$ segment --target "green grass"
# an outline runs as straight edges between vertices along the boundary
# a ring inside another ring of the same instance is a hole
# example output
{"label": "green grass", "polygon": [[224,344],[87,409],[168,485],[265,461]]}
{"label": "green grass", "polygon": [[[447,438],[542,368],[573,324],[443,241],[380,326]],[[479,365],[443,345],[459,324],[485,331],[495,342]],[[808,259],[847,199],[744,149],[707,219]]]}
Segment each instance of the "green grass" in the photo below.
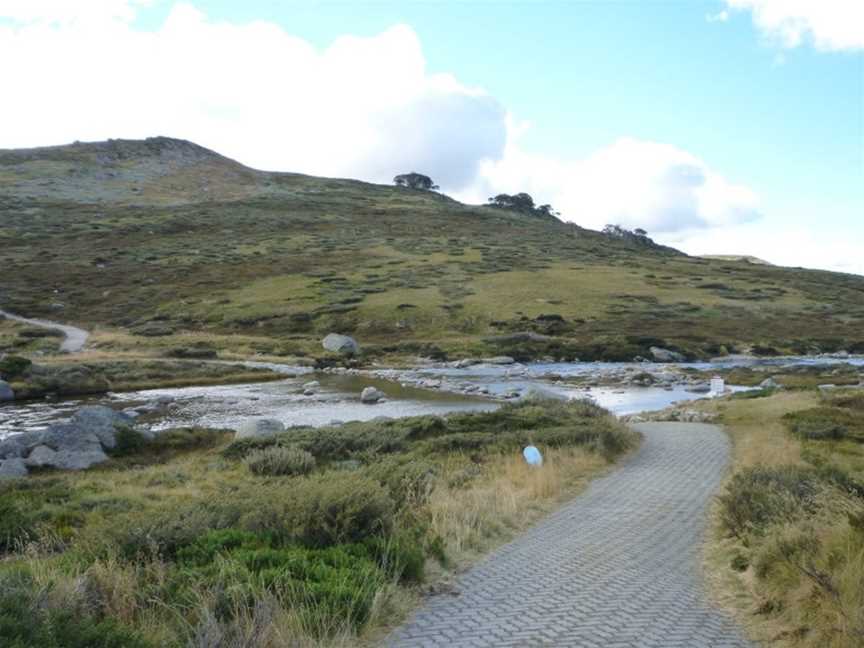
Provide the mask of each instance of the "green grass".
{"label": "green grass", "polygon": [[[112,351],[155,349],[158,353],[191,337],[207,337],[221,350],[241,354],[254,350],[275,355],[321,355],[320,337],[333,329],[357,336],[372,356],[404,354],[399,345],[433,344],[454,356],[508,351],[490,339],[502,334],[529,330],[555,336],[554,343],[525,347],[524,356],[551,355],[614,359],[648,352],[639,340],[649,331],[653,340],[698,357],[756,347],[768,353],[864,349],[864,277],[688,257],[665,248],[636,246],[576,226],[483,207],[466,206],[439,195],[351,181],[257,172],[191,147],[187,164],[166,174],[152,153],[160,143],[115,143],[128,154],[114,163],[118,176],[111,184],[94,179],[96,148],[83,145],[19,155],[0,153],[0,178],[24,183],[0,202],[5,217],[0,232],[0,264],[21,269],[4,281],[3,307],[25,314],[75,322],[98,331],[92,343]],[[559,314],[564,322],[553,330],[537,316]],[[26,184],[31,178],[55,178],[55,185]],[[69,165],[79,169],[75,184],[65,181]],[[139,336],[158,327],[166,337]],[[199,190],[209,177],[209,193]]]}
{"label": "green grass", "polygon": [[[12,374],[3,371],[4,365],[0,363],[0,376],[7,376],[18,399],[36,399],[47,395],[70,396],[173,387],[231,384],[277,380],[282,379],[282,375],[266,369],[252,368],[241,365],[202,362],[191,360],[144,360],[140,359],[88,361],[68,361],[45,363],[38,362]],[[3,362],[7,364],[19,356],[9,356]]]}

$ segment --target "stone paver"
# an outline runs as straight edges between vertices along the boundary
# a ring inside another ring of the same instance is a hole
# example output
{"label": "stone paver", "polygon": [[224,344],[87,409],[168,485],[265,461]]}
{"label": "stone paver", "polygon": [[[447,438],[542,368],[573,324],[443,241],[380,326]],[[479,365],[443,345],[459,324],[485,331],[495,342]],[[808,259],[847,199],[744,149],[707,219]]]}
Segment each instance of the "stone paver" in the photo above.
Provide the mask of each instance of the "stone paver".
{"label": "stone paver", "polygon": [[456,595],[434,596],[404,625],[387,638],[387,646],[419,648],[444,646],[457,647],[714,648],[750,648],[730,618],[707,602],[701,578],[700,555],[707,506],[719,484],[728,460],[729,442],[721,429],[712,425],[685,423],[647,423],[634,426],[646,437],[640,450],[623,466],[591,484],[587,491],[510,543],[497,550],[459,579]]}

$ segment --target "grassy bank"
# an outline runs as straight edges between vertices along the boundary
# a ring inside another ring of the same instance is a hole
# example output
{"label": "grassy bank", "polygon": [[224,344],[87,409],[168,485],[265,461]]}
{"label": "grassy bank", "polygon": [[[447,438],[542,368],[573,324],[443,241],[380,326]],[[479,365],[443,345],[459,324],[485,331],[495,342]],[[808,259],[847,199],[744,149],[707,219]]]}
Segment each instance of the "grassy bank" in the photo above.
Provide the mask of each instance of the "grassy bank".
{"label": "grassy bank", "polygon": [[284,375],[266,369],[227,364],[195,361],[138,359],[110,360],[103,359],[87,361],[73,360],[40,360],[37,364],[21,356],[8,356],[0,360],[0,377],[9,382],[18,400],[36,399],[48,396],[64,397],[161,388],[168,388],[261,382],[283,379]]}
{"label": "grassy bank", "polygon": [[734,442],[734,468],[715,510],[714,536],[708,559],[719,596],[736,610],[755,637],[771,645],[800,648],[852,648],[864,645],[864,391],[859,389],[833,390],[825,393],[805,390],[761,393],[754,398],[739,398],[716,405]]}
{"label": "grassy bank", "polygon": [[[116,457],[99,469],[77,474],[49,473],[0,485],[0,644],[16,646],[94,647],[221,645],[258,647],[348,645],[374,641],[390,625],[398,622],[423,592],[549,510],[636,443],[635,435],[593,404],[535,401],[508,405],[495,412],[355,423],[333,428],[292,430],[272,439],[234,442],[230,434],[209,430],[174,430],[149,443],[132,433],[123,433]],[[529,468],[518,455],[522,445],[532,442],[543,450],[546,460],[542,469]]]}

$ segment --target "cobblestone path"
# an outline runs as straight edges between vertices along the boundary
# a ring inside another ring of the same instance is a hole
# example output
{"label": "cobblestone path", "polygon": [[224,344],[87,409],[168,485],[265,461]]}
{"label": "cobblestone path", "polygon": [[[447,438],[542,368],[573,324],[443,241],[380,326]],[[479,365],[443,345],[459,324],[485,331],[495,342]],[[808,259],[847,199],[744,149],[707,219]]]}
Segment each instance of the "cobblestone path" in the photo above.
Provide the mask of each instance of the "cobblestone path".
{"label": "cobblestone path", "polygon": [[431,597],[410,620],[387,639],[388,647],[524,647],[535,646],[609,648],[751,648],[730,619],[707,602],[701,578],[700,553],[708,505],[719,484],[728,460],[729,442],[721,429],[713,425],[678,423],[647,423],[633,426],[645,436],[641,449],[628,461],[608,475],[593,482],[586,491],[509,544],[498,549],[460,578],[455,593]]}

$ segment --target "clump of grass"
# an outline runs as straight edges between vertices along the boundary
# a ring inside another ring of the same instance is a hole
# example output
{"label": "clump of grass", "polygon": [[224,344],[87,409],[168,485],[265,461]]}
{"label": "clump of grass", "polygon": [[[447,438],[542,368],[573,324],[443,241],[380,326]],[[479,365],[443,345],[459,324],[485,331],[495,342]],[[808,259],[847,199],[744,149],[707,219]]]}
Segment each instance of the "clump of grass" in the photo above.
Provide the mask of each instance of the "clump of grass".
{"label": "clump of grass", "polygon": [[[725,420],[735,439],[738,468],[718,501],[719,529],[735,539],[724,541],[731,552],[716,564],[724,564],[740,587],[735,598],[749,598],[757,616],[748,613],[746,621],[760,628],[759,634],[780,637],[795,648],[857,648],[864,637],[864,489],[864,453],[853,436],[860,416],[860,391],[835,391],[821,396],[813,392],[781,392],[770,397],[751,400],[731,400],[722,406]],[[777,449],[785,435],[790,442],[778,453]],[[843,434],[837,432],[837,425],[843,425]]]}
{"label": "clump of grass", "polygon": [[151,644],[138,632],[98,611],[94,612],[88,600],[86,591],[66,596],[57,596],[58,592],[52,588],[40,589],[26,569],[0,574],[0,638],[5,646],[15,648],[151,648]]}
{"label": "clump of grass", "polygon": [[[864,413],[839,407],[828,407],[824,406],[787,414],[783,418],[790,431],[800,438],[812,440],[839,440],[852,437],[864,440]],[[853,405],[858,401],[852,400]]]}
{"label": "clump of grass", "polygon": [[273,446],[251,452],[244,458],[244,462],[251,472],[256,475],[281,476],[306,475],[314,469],[316,464],[315,457],[310,453],[297,447]]}

